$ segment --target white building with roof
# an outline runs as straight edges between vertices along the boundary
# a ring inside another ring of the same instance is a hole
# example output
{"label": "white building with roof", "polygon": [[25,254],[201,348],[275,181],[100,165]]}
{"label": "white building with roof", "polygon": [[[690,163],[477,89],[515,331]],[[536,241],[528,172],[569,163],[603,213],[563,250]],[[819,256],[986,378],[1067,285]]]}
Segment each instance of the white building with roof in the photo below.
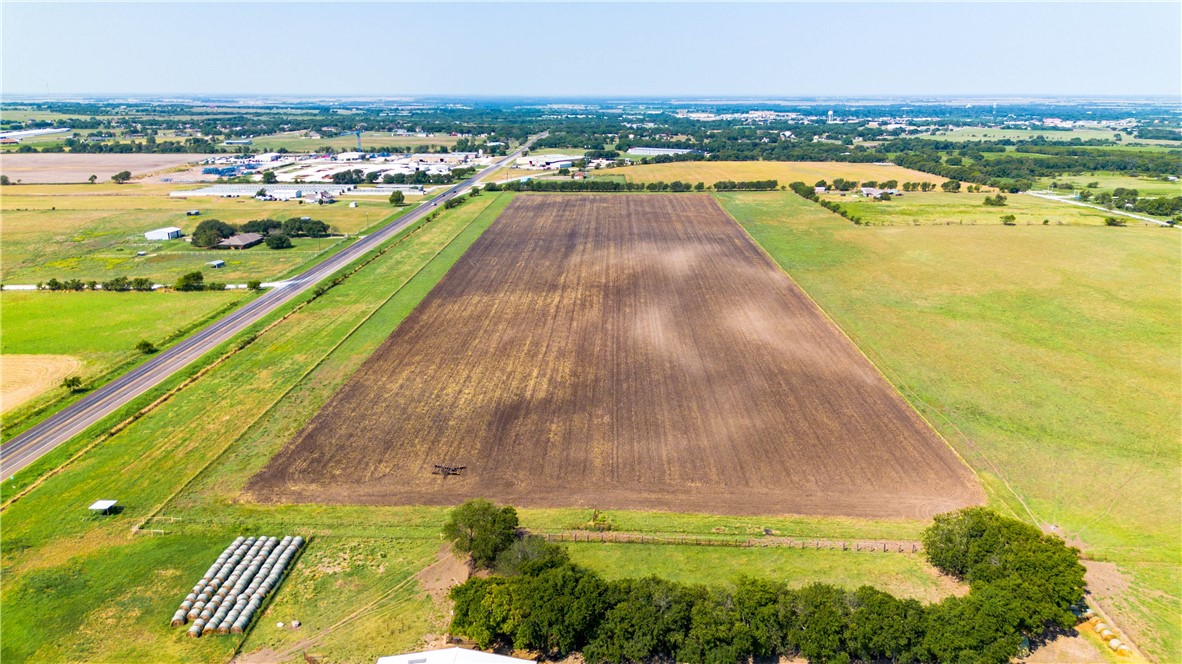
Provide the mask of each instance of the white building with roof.
{"label": "white building with roof", "polygon": [[145,239],[149,241],[165,241],[182,237],[182,229],[175,227],[166,227],[149,231],[144,233]]}
{"label": "white building with roof", "polygon": [[416,652],[399,655],[379,657],[376,664],[537,664],[534,660],[524,659],[456,647],[442,649]]}
{"label": "white building with roof", "polygon": [[632,147],[627,150],[627,154],[638,156],[680,155],[695,152],[695,150],[687,149],[649,147],[648,147]]}
{"label": "white building with roof", "polygon": [[544,170],[568,167],[575,161],[583,159],[583,156],[578,156],[558,154],[547,154],[543,155],[530,155],[518,158],[515,163],[515,166],[520,169],[527,169]]}

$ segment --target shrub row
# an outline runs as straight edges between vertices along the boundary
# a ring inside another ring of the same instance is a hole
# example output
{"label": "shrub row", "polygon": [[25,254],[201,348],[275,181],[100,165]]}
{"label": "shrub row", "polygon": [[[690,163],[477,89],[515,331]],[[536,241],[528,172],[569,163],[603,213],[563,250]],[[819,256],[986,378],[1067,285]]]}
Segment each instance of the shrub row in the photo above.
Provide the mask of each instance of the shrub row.
{"label": "shrub row", "polygon": [[517,513],[482,501],[457,508],[467,513],[450,523],[446,534],[481,565],[495,569],[494,576],[474,577],[450,592],[455,603],[451,631],[474,640],[480,647],[501,646],[530,650],[557,659],[579,651],[588,662],[735,662],[758,658],[802,656],[813,662],[885,661],[904,662],[988,662],[1004,664],[1020,653],[1024,638],[1040,636],[1050,629],[1069,627],[1077,621],[1071,608],[1083,598],[1084,572],[1076,550],[1028,525],[977,507],[939,516],[923,536],[927,558],[935,567],[970,584],[970,593],[925,606],[915,600],[901,600],[869,586],[850,591],[818,583],[795,589],[777,581],[743,578],[726,587],[681,584],[654,577],[609,581],[571,562],[565,548],[531,537],[513,539]]}
{"label": "shrub row", "polygon": [[98,290],[100,285],[102,290],[116,292],[139,291],[152,291],[153,281],[145,277],[129,278],[123,275],[100,283],[95,280],[84,281],[77,279],[60,280],[52,278],[45,282],[39,282],[37,286],[38,290],[66,291]]}
{"label": "shrub row", "polygon": [[[640,183],[591,179],[532,180],[514,181],[498,185],[492,182],[484,188],[489,191],[507,190],[512,191],[557,192],[634,192],[640,191],[671,192],[703,191],[707,188],[704,182],[693,184],[683,181]],[[749,181],[728,181],[715,182],[712,188],[718,191],[739,190],[766,190],[775,189],[779,186],[777,180]]]}

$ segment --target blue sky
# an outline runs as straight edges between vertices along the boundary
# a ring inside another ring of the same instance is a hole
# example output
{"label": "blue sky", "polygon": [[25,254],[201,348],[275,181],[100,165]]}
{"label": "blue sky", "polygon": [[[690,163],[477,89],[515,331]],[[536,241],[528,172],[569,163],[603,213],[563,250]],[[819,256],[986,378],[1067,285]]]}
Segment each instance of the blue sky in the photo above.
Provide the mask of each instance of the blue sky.
{"label": "blue sky", "polygon": [[3,91],[10,94],[124,93],[345,95],[728,96],[895,95],[1179,95],[1182,90],[1182,56],[1179,49],[1182,3],[1130,3],[984,4],[980,3],[768,4],[328,4],[238,3],[25,4],[3,3]]}

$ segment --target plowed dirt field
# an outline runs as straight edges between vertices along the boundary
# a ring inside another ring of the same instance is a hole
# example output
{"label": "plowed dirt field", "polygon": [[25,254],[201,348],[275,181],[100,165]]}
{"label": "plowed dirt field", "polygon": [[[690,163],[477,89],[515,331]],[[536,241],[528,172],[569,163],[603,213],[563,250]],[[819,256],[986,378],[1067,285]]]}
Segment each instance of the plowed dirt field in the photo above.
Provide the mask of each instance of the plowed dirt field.
{"label": "plowed dirt field", "polygon": [[[708,195],[520,195],[418,307],[299,434],[249,483],[245,497],[260,501],[372,504],[452,504],[477,496],[530,507],[563,506],[741,514],[819,514],[867,517],[922,517],[984,500],[975,478],[853,345]],[[462,475],[445,478],[432,473],[434,464],[467,466]]]}

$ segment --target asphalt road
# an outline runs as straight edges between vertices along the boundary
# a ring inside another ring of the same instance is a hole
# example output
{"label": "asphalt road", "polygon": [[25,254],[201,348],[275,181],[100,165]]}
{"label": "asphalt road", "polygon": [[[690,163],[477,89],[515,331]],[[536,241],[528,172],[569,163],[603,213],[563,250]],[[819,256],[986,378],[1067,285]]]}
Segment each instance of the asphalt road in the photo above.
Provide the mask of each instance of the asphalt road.
{"label": "asphalt road", "polygon": [[544,137],[544,133],[530,139],[517,151],[422,204],[417,208],[290,280],[284,286],[272,289],[114,380],[95,390],[73,404],[0,446],[0,476],[7,477],[24,468],[66,441],[160,383],[258,320],[299,295],[428,214],[446,200],[458,195],[492,171],[514,160],[537,139]]}

